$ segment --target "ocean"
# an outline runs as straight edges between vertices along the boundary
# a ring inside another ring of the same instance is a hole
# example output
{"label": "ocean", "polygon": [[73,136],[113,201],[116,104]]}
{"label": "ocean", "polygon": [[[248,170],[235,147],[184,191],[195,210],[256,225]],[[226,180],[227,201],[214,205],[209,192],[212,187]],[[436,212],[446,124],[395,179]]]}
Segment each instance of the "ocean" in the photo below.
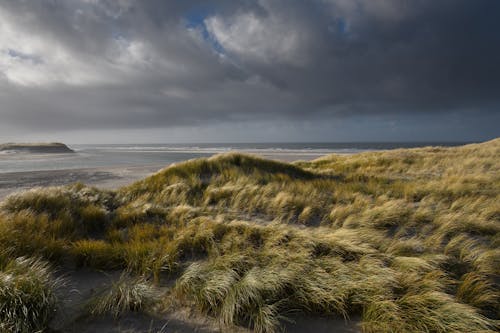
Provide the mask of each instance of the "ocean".
{"label": "ocean", "polygon": [[67,145],[77,153],[73,154],[0,154],[0,173],[30,171],[55,170],[90,168],[148,166],[164,166],[194,158],[210,156],[219,153],[234,151],[240,151],[288,161],[297,160],[310,160],[328,154],[352,154],[361,152],[402,148],[410,148],[428,146],[455,146],[465,144],[465,142],[402,142],[380,143],[361,143],[356,143],[221,143],[169,144],[101,144],[97,145],[79,144]]}

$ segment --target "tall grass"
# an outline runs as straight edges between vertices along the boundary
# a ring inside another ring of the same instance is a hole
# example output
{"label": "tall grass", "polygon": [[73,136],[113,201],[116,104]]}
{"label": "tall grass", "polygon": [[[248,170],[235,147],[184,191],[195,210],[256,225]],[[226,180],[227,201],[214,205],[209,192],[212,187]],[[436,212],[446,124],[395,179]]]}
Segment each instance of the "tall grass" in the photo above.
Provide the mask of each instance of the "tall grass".
{"label": "tall grass", "polygon": [[57,305],[57,300],[54,291],[60,283],[60,280],[54,279],[48,265],[40,260],[30,259],[20,257],[12,260],[3,261],[0,270],[0,332],[24,332],[28,333],[45,330],[55,313]]}
{"label": "tall grass", "polygon": [[453,148],[434,147],[359,154],[352,156],[328,156],[315,161],[287,164],[239,154],[225,154],[173,165],[148,178],[114,192],[102,191],[79,184],[69,187],[35,190],[7,198],[0,210],[0,249],[8,250],[8,255],[0,256],[0,264],[21,256],[41,256],[58,264],[68,262],[101,269],[123,269],[140,280],[122,279],[93,306],[95,313],[107,312],[117,315],[129,310],[140,309],[152,298],[148,280],[160,285],[173,278],[177,280],[169,297],[218,319],[223,327],[247,326],[258,332],[278,332],[284,320],[297,314],[330,316],[348,319],[361,315],[363,332],[493,332],[500,315],[499,299],[500,253],[500,208],[498,204],[500,183],[500,143],[498,139],[487,143]]}
{"label": "tall grass", "polygon": [[98,315],[109,314],[115,317],[119,317],[129,311],[143,311],[151,308],[157,303],[161,296],[159,290],[153,286],[146,280],[140,277],[136,279],[125,274],[121,276],[119,280],[113,283],[109,289],[103,291],[92,300],[88,305],[88,310],[91,315]]}

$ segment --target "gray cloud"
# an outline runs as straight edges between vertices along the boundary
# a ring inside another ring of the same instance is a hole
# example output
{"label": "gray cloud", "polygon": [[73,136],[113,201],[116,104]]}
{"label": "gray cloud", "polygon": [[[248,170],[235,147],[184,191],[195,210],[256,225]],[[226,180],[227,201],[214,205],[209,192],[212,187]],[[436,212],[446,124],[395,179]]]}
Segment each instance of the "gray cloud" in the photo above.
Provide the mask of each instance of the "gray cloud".
{"label": "gray cloud", "polygon": [[[95,0],[3,0],[0,5],[0,129],[12,136],[18,131],[48,131],[125,129],[218,127],[221,122],[229,125],[282,123],[284,128],[302,122],[324,124],[347,124],[357,131],[363,131],[353,124],[353,119],[387,119],[387,129],[396,118],[411,136],[407,139],[420,139],[417,129],[436,121],[443,121],[443,138],[453,137],[456,126],[445,121],[450,114],[455,119],[469,119],[475,114],[474,127],[464,129],[464,139],[499,135],[490,125],[491,120],[499,118],[500,93],[500,2],[492,0],[399,1],[395,0],[317,0],[292,2],[283,0],[239,1],[229,0],[210,1]],[[316,139],[336,139],[326,134]],[[227,140],[232,140],[239,133],[230,133]]]}

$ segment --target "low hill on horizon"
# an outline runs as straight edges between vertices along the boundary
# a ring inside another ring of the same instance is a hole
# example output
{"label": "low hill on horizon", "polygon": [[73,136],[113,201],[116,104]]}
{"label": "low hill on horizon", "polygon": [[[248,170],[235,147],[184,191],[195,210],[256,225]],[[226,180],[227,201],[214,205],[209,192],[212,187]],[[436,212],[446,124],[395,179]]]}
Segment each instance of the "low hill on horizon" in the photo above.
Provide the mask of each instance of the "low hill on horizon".
{"label": "low hill on horizon", "polygon": [[52,142],[54,143],[10,143],[0,144],[0,152],[13,152],[36,153],[40,153],[44,154],[49,153],[73,153],[75,152],[66,145],[62,143]]}

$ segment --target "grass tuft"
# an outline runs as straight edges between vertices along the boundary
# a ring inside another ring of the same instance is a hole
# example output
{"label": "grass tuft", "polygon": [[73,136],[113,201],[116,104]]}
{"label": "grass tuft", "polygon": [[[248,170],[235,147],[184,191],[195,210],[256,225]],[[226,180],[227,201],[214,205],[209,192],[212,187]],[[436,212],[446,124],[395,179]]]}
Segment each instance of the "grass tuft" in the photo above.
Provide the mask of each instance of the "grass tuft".
{"label": "grass tuft", "polygon": [[0,270],[0,332],[24,332],[28,333],[45,330],[55,313],[57,305],[57,301],[54,291],[62,281],[53,278],[48,264],[42,261],[35,259],[29,259],[20,257],[9,261],[3,261]]}
{"label": "grass tuft", "polygon": [[129,311],[145,311],[152,308],[159,300],[161,296],[160,291],[149,283],[147,280],[141,277],[137,278],[130,277],[129,275],[122,275],[118,281],[114,282],[110,289],[104,291],[90,302],[88,308],[91,315],[98,315],[109,314],[116,318]]}

